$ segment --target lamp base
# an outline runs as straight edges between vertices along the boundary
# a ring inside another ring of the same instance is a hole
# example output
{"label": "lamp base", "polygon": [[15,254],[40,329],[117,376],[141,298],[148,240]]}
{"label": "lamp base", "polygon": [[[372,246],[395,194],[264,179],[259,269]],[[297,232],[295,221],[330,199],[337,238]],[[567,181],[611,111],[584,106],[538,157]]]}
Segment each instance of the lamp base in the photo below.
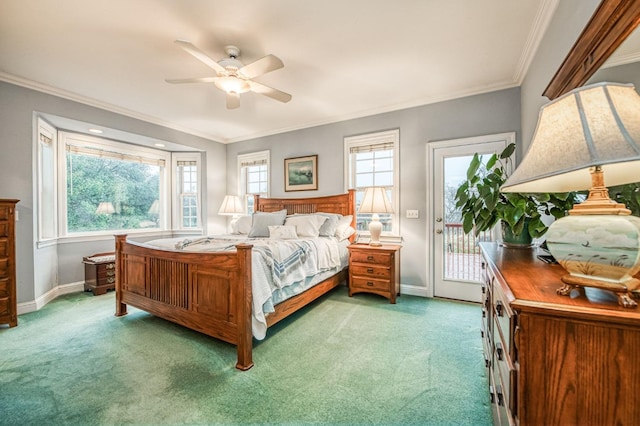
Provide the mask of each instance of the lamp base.
{"label": "lamp base", "polygon": [[637,307],[637,302],[633,299],[640,299],[640,280],[633,278],[621,283],[616,283],[594,279],[569,275],[565,275],[561,279],[565,284],[560,288],[556,290],[559,295],[568,296],[575,290],[583,292],[583,287],[589,287],[596,288],[613,292],[617,296],[619,305],[628,308],[633,308]]}

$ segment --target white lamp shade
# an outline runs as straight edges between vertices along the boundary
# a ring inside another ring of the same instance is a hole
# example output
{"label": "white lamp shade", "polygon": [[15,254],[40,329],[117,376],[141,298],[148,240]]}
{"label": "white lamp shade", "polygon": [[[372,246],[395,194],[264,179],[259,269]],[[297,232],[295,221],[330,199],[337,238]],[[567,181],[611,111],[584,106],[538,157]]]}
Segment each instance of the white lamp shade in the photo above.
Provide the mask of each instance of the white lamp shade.
{"label": "white lamp shade", "polygon": [[115,213],[114,205],[110,202],[100,202],[99,205],[96,210],[96,214],[111,214]]}
{"label": "white lamp shade", "polygon": [[155,214],[155,215],[159,214],[160,210],[159,200],[155,199],[157,200],[154,200],[151,206],[148,211],[148,214]]}
{"label": "white lamp shade", "polygon": [[386,193],[386,189],[382,187],[368,187],[365,191],[364,196],[359,208],[359,213],[393,213],[393,207]]}
{"label": "white lamp shade", "polygon": [[244,214],[244,206],[240,198],[241,197],[230,195],[226,195],[220,208],[218,214],[223,215],[239,215]]}
{"label": "white lamp shade", "polygon": [[565,192],[588,189],[592,186],[590,167],[602,166],[607,186],[611,186],[640,181],[640,97],[631,84],[598,83],[576,89],[549,103],[541,109],[537,126],[529,149],[523,160],[501,189],[504,192]]}

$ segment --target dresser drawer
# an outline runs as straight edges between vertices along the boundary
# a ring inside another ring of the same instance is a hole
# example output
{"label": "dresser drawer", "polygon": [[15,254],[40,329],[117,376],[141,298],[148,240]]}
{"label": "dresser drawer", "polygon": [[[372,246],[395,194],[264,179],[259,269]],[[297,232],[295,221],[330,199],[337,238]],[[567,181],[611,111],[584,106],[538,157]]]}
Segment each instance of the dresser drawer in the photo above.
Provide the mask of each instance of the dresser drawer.
{"label": "dresser drawer", "polygon": [[390,290],[390,280],[382,280],[373,278],[353,277],[350,283],[351,286],[355,288],[371,290],[383,291],[388,293]]}
{"label": "dresser drawer", "polygon": [[0,221],[0,238],[5,238],[9,237],[9,223],[5,221]]}
{"label": "dresser drawer", "polygon": [[97,277],[98,279],[111,277],[115,277],[115,263],[108,263],[110,264],[105,264],[97,265]]}
{"label": "dresser drawer", "polygon": [[0,205],[0,221],[8,221],[10,216],[10,207],[6,205],[2,205],[1,207]]}
{"label": "dresser drawer", "polygon": [[364,252],[354,250],[351,254],[351,262],[356,263],[369,263],[376,264],[389,265],[390,261],[391,255],[387,253],[380,253],[368,251]]}
{"label": "dresser drawer", "polygon": [[10,285],[11,283],[9,278],[7,277],[0,277],[0,298],[7,297],[9,297],[9,293]]}
{"label": "dresser drawer", "polygon": [[389,280],[390,276],[390,269],[386,267],[383,267],[371,265],[359,265],[353,264],[351,267],[352,274],[355,276],[361,276],[382,279]]}
{"label": "dresser drawer", "polygon": [[9,297],[0,297],[0,316],[6,316],[10,315],[10,306],[11,306]]}
{"label": "dresser drawer", "polygon": [[0,278],[4,278],[9,276],[9,258],[7,257],[0,257]]}
{"label": "dresser drawer", "polygon": [[6,238],[0,238],[0,257],[7,257],[9,254],[9,240]]}

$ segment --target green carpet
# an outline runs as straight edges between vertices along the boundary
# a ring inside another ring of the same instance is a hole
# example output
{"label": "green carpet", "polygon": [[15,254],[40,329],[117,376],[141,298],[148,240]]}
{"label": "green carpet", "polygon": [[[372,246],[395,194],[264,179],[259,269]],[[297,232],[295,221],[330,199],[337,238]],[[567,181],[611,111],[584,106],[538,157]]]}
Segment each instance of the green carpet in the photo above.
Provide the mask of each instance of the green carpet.
{"label": "green carpet", "polygon": [[481,313],[478,305],[402,295],[395,306],[375,295],[359,294],[349,298],[343,285],[309,307],[269,329],[267,339],[254,345],[254,367],[245,373],[235,369],[235,347],[152,316],[130,306],[128,316],[115,318],[114,293],[95,297],[88,293],[69,294],[54,300],[39,311],[19,316],[18,328],[0,328],[0,424],[12,425],[101,424],[138,424],[161,425],[186,424],[366,424],[477,425],[492,424],[480,333]]}

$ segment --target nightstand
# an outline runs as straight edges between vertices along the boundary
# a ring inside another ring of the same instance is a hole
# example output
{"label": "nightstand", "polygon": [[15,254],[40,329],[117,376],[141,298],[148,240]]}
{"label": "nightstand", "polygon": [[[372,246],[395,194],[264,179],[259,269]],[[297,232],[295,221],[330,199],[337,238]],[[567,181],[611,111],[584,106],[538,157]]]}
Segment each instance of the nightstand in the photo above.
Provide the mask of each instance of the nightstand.
{"label": "nightstand", "polygon": [[371,246],[364,244],[355,244],[348,246],[350,254],[349,261],[349,297],[356,293],[364,292],[377,294],[389,299],[392,304],[396,304],[396,296],[400,296],[400,257],[399,252],[402,246],[394,245]]}
{"label": "nightstand", "polygon": [[115,290],[115,253],[100,253],[82,258],[85,265],[85,276],[84,291],[93,291],[93,295],[99,295],[104,294],[109,290]]}

